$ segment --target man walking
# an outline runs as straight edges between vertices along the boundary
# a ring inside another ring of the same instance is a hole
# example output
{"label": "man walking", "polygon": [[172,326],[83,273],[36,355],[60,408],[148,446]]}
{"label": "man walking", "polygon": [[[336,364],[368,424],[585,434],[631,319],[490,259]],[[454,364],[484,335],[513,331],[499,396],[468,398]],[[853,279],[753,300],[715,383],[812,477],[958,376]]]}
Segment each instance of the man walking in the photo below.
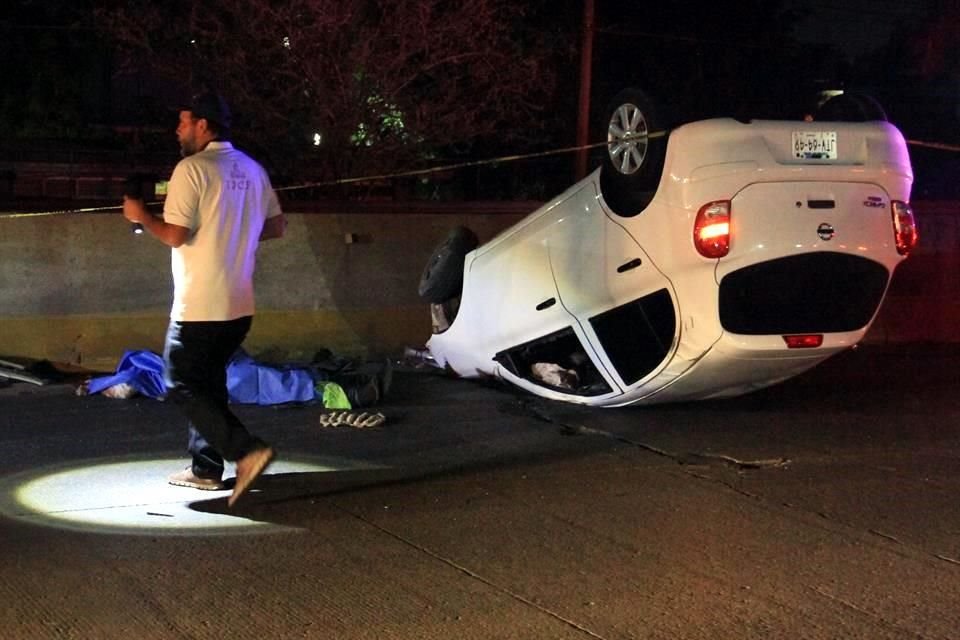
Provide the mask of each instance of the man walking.
{"label": "man walking", "polygon": [[224,460],[236,462],[236,480],[227,505],[232,506],[273,459],[274,451],[268,444],[251,434],[228,407],[225,366],[250,329],[254,312],[253,278],[258,241],[282,237],[286,221],[265,170],[256,162],[230,143],[231,112],[219,94],[202,93],[180,112],[177,133],[183,159],[177,164],[170,179],[162,218],[151,216],[141,200],[124,197],[123,215],[172,248],[173,300],[164,352],[168,396],[188,418],[190,466],[168,478],[171,484],[207,490],[223,489]]}

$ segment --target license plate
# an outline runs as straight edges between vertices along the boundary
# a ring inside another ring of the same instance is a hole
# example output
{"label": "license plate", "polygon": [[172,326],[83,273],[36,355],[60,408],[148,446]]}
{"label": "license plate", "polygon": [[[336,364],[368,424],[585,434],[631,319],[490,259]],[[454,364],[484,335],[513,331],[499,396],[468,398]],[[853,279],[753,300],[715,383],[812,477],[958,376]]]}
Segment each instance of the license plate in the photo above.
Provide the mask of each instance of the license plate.
{"label": "license plate", "polygon": [[810,160],[832,160],[837,158],[837,133],[833,131],[793,131],[792,138],[795,159]]}

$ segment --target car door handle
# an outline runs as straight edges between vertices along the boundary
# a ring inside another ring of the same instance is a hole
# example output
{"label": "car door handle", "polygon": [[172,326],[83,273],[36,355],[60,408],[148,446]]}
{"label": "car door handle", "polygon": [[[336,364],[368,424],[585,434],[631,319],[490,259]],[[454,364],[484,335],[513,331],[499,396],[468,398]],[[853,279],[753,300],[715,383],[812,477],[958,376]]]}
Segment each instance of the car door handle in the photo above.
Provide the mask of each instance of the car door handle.
{"label": "car door handle", "polygon": [[636,258],[621,265],[617,268],[617,273],[623,273],[630,270],[634,269],[642,265],[642,261],[640,258]]}
{"label": "car door handle", "polygon": [[552,297],[542,302],[536,306],[536,310],[541,311],[553,306],[556,302],[555,298]]}

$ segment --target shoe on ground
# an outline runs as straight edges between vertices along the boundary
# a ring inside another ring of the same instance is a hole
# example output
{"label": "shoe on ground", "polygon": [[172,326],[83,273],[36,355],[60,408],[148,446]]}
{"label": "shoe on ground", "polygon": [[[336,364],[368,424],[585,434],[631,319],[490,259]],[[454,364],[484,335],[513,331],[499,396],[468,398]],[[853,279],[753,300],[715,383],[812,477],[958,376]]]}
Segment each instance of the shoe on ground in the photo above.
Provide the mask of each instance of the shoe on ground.
{"label": "shoe on ground", "polygon": [[274,457],[274,450],[268,446],[255,449],[236,461],[236,478],[232,493],[228,500],[228,507],[232,507],[239,498],[261,474]]}
{"label": "shoe on ground", "polygon": [[221,479],[213,478],[206,478],[200,477],[194,474],[191,467],[188,467],[183,470],[168,476],[168,482],[172,485],[210,491],[223,490],[225,486]]}
{"label": "shoe on ground", "polygon": [[380,401],[380,385],[376,376],[370,376],[361,384],[348,390],[347,395],[352,408],[361,408],[374,406]]}

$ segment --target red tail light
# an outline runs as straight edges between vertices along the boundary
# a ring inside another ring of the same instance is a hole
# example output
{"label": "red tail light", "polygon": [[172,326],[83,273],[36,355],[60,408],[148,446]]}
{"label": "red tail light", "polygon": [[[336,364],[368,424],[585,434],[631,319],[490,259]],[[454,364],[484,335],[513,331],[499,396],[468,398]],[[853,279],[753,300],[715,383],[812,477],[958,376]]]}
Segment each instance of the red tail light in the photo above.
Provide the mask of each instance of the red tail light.
{"label": "red tail light", "polygon": [[912,208],[909,203],[894,200],[892,203],[892,213],[896,247],[899,254],[906,256],[916,247],[918,240],[918,231]]}
{"label": "red tail light", "polygon": [[729,200],[708,202],[699,209],[696,219],[693,234],[694,243],[698,252],[704,257],[713,259],[725,257],[729,253],[730,239],[730,224],[731,204]]}
{"label": "red tail light", "polygon": [[821,346],[823,339],[823,334],[807,334],[805,335],[788,335],[782,336],[788,348],[815,348]]}

